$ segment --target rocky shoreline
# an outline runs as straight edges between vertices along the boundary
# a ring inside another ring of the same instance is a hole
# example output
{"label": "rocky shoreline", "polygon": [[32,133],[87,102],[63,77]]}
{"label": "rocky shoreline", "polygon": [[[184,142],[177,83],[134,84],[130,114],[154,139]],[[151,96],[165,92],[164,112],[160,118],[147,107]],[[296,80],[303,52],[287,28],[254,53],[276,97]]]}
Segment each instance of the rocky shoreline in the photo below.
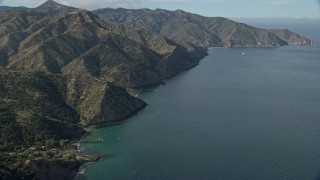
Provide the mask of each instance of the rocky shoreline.
{"label": "rocky shoreline", "polygon": [[[117,121],[108,123],[105,123],[97,125],[92,125],[86,128],[85,129],[86,133],[82,135],[80,139],[77,143],[77,154],[78,154],[80,159],[83,159],[82,163],[79,167],[79,169],[77,173],[74,177],[76,179],[84,179],[83,175],[86,166],[105,157],[101,155],[90,155],[86,154],[79,149],[80,145],[80,144],[86,136],[90,135],[90,131],[91,131],[97,128],[103,128],[101,127],[111,126],[117,124],[122,123],[126,120],[133,116],[134,116],[146,106],[148,104],[145,104],[142,108],[137,110],[127,117],[125,117]],[[139,93],[140,95],[141,90],[135,89],[130,89],[129,88],[128,93],[135,97],[138,97]],[[91,142],[101,142],[98,140],[94,141]]]}
{"label": "rocky shoreline", "polygon": [[47,179],[73,179],[78,172],[80,167],[84,164],[88,162],[93,162],[98,160],[102,157],[96,156],[85,155],[78,152],[76,148],[70,147],[71,148],[59,149],[54,148],[50,149],[42,150],[30,148],[21,152],[12,153],[6,154],[1,153],[2,158],[6,157],[5,161],[16,161],[10,168],[0,167],[0,179],[6,180],[15,179]]}
{"label": "rocky shoreline", "polygon": [[[269,46],[274,47],[286,45],[293,43],[302,44],[309,44],[313,42],[288,30],[270,30],[259,29],[224,18],[214,17],[206,17],[181,11],[153,10],[136,10],[106,9],[91,11],[65,6],[50,0],[35,8],[0,8],[0,77],[0,179],[22,178],[27,179],[70,179],[77,173],[80,166],[87,162],[96,161],[100,157],[89,157],[78,152],[77,146],[82,135],[91,128],[99,127],[122,121],[134,115],[148,104],[138,98],[139,88],[161,84],[166,79],[197,66],[200,60],[207,56],[207,47]],[[123,20],[119,19],[118,13],[128,13]],[[61,171],[60,176],[57,170]]]}

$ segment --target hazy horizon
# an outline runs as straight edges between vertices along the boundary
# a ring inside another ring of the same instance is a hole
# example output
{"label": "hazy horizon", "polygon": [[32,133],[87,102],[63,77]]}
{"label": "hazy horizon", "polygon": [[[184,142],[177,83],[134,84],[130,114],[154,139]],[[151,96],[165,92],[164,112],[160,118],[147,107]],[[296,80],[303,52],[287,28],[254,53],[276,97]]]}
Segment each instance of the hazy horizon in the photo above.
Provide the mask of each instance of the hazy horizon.
{"label": "hazy horizon", "polygon": [[[154,9],[161,8],[159,9],[175,10],[179,9],[193,13],[211,17],[218,16],[225,17],[233,19],[237,18],[250,19],[295,19],[299,20],[303,19],[320,20],[320,0],[314,0],[305,2],[300,0],[222,0],[202,0],[194,2],[190,0],[117,0],[119,1],[111,0],[85,0],[81,1],[71,0],[54,0],[57,2],[69,6],[91,10],[108,7],[113,8],[119,8],[119,7],[131,9],[138,9],[143,8]],[[47,0],[0,0],[0,6],[23,6],[31,8],[36,7],[45,2]]]}

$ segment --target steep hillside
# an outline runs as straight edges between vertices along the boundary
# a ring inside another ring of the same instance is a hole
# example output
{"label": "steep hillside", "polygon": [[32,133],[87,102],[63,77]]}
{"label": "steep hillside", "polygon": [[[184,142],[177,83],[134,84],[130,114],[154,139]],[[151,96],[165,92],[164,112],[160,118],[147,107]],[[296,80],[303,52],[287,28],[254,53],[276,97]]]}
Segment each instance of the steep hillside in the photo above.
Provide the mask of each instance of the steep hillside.
{"label": "steep hillside", "polygon": [[278,32],[255,28],[242,23],[238,23],[228,19],[220,17],[206,17],[182,11],[181,10],[171,11],[160,9],[153,10],[145,9],[132,10],[119,8],[119,9],[104,8],[106,9],[101,9],[95,10],[92,12],[103,19],[121,23],[136,28],[148,28],[154,32],[159,33],[170,39],[172,39],[178,42],[186,42],[202,46],[209,47],[223,46],[232,47],[268,47],[281,46],[289,44],[311,44],[312,42],[306,38],[302,37],[296,37],[293,32],[288,33],[296,38],[286,37],[288,38],[279,37],[283,30],[278,30]]}
{"label": "steep hillside", "polygon": [[[2,167],[9,168],[8,172],[20,170],[23,163],[28,160],[28,153],[36,153],[25,149],[39,147],[51,142],[57,146],[60,141],[77,139],[84,133],[84,127],[123,120],[145,107],[146,103],[132,96],[127,92],[125,88],[134,88],[161,83],[163,79],[193,67],[207,54],[206,49],[188,43],[180,45],[162,36],[145,29],[136,30],[117,23],[102,20],[86,10],[78,9],[70,13],[53,13],[30,11],[0,11],[0,103],[0,129],[2,133],[0,137],[0,148],[4,158],[0,164],[0,172],[2,172]],[[23,151],[22,155],[6,156],[16,150]],[[82,164],[73,156],[72,160],[76,165]],[[63,154],[57,162],[66,161]],[[46,152],[40,152],[42,158],[46,158]],[[14,162],[20,159],[18,165]],[[60,9],[59,5],[53,5]],[[31,175],[27,173],[24,177]],[[48,7],[44,5],[40,7]]]}
{"label": "steep hillside", "polygon": [[[36,13],[20,12],[21,15],[16,15],[14,11],[11,16],[1,16],[0,21],[2,21],[0,32],[0,40],[1,64],[6,67],[12,70],[37,71],[39,70],[54,73],[70,74],[81,73],[87,73],[94,77],[107,79],[112,82],[123,87],[139,87],[158,83],[164,78],[169,77],[198,64],[199,60],[206,55],[205,49],[188,44],[183,46],[161,36],[144,29],[138,30],[111,22],[106,22],[101,20],[91,13],[84,10],[77,10],[66,15],[62,14],[43,16],[43,14]],[[21,24],[22,19],[26,22]]]}
{"label": "steep hillside", "polygon": [[74,144],[85,131],[87,126],[115,122],[127,118],[146,106],[145,102],[129,94],[126,90],[162,83],[163,79],[170,77],[196,66],[202,58],[207,55],[206,47],[216,46],[237,47],[271,47],[292,44],[310,44],[311,41],[288,30],[269,30],[259,29],[224,18],[210,18],[181,11],[153,10],[102,9],[91,12],[66,6],[50,0],[35,8],[15,7],[0,7],[0,179],[15,179],[19,178],[30,179],[36,178],[44,179],[48,176],[58,179],[72,179],[80,165],[89,160],[79,155]]}
{"label": "steep hillside", "polygon": [[38,142],[43,142],[48,139],[72,139],[79,136],[83,132],[82,128],[77,125],[79,120],[79,114],[65,102],[64,97],[66,97],[65,90],[65,80],[63,77],[56,75],[48,75],[40,72],[28,73],[13,72],[5,70],[1,70],[0,75],[0,118],[1,124],[0,128],[1,132],[0,139],[0,150],[12,150],[21,146],[29,147]]}
{"label": "steep hillside", "polygon": [[[72,138],[77,136],[83,127],[117,121],[127,118],[145,106],[144,102],[127,93],[126,88],[136,88],[161,83],[163,79],[174,75],[180,72],[191,68],[198,64],[200,59],[207,55],[205,48],[188,43],[179,44],[144,28],[138,30],[113,22],[104,21],[86,10],[77,9],[69,13],[66,13],[74,9],[49,1],[32,10],[26,11],[8,10],[0,12],[0,66],[2,73],[0,84],[2,89],[1,94],[3,123],[0,124],[3,131],[3,149],[14,148],[13,144],[18,144],[27,147],[37,142],[40,138],[53,139]],[[16,127],[16,135],[9,136]]]}
{"label": "steep hillside", "polygon": [[84,127],[99,124],[118,121],[130,116],[135,113],[146,105],[143,101],[129,95],[125,89],[116,86],[111,83],[89,77],[75,82],[72,77],[42,72],[20,72],[8,70],[0,68],[0,175],[0,179],[33,179],[34,177],[44,179],[55,177],[54,179],[72,179],[76,174],[81,165],[91,159],[96,161],[95,157],[83,158],[71,144],[78,141],[85,132]]}

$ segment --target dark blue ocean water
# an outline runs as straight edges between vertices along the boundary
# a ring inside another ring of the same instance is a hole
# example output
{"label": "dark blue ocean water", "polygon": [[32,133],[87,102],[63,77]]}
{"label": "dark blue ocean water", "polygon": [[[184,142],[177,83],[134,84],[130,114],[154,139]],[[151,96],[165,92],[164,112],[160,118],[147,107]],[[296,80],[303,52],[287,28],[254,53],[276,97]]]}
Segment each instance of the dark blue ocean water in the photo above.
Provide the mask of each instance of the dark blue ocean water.
{"label": "dark blue ocean water", "polygon": [[100,137],[104,139],[102,143],[89,144],[81,143],[80,150],[91,153],[100,153],[106,155],[105,159],[89,165],[85,167],[84,176],[88,179],[258,179],[319,179],[320,175],[320,46],[288,46],[279,48],[227,49],[222,48],[209,50],[210,55],[201,61],[200,65],[169,80],[163,85],[143,90],[140,97],[146,101],[149,105],[137,115],[121,124],[93,130],[86,139],[94,140]]}

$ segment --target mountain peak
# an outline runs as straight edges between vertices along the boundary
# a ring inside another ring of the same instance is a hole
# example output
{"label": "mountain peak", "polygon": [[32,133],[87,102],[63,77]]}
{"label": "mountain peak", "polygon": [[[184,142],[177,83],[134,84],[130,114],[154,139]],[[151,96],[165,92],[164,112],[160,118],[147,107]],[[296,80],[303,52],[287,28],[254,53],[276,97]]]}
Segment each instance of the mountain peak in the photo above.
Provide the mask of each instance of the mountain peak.
{"label": "mountain peak", "polygon": [[53,7],[62,6],[66,6],[61,4],[60,4],[52,0],[47,0],[47,1],[37,7],[37,8],[42,7]]}
{"label": "mountain peak", "polygon": [[48,0],[36,8],[34,9],[41,12],[52,13],[67,13],[71,12],[76,9],[72,7],[71,7],[61,4],[58,3],[52,0]]}

